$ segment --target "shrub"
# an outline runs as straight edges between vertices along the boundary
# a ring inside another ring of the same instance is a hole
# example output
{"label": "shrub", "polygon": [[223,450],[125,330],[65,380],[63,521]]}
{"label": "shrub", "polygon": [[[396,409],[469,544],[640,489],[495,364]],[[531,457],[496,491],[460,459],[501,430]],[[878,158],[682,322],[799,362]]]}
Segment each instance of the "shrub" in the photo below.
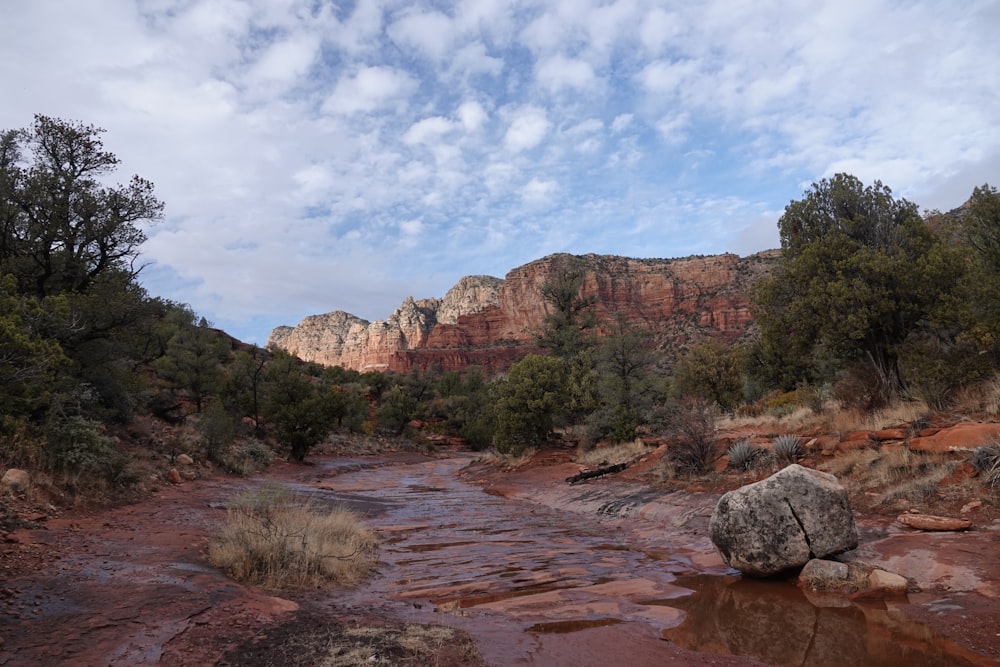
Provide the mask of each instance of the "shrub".
{"label": "shrub", "polygon": [[226,520],[209,549],[209,560],[235,579],[274,590],[314,587],[324,584],[350,584],[362,578],[374,565],[377,559],[378,545],[374,535],[361,525],[356,515],[348,509],[340,507],[323,511],[279,486],[266,486],[259,490],[238,495],[231,500]]}
{"label": "shrub", "polygon": [[795,462],[802,458],[803,454],[803,450],[801,440],[798,436],[785,434],[775,438],[772,444],[772,454],[777,461],[790,464]]}
{"label": "shrub", "polygon": [[1000,443],[995,443],[977,448],[974,452],[971,459],[971,463],[975,469],[979,472],[980,476],[984,483],[992,487],[1000,486]]}
{"label": "shrub", "polygon": [[696,474],[707,471],[716,457],[716,422],[718,414],[715,408],[704,399],[696,398],[686,398],[680,402],[666,406],[663,410],[664,427],[667,433],[674,440],[668,451],[668,459],[676,472]]}
{"label": "shrub", "polygon": [[739,470],[748,471],[754,468],[760,460],[764,453],[763,449],[744,438],[738,440],[728,449],[729,467]]}

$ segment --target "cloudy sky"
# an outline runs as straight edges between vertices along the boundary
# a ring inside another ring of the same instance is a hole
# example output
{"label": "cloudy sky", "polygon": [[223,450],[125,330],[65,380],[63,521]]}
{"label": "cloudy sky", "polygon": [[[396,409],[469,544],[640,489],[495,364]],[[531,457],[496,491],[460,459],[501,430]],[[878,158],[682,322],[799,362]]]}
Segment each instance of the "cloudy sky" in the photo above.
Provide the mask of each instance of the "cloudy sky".
{"label": "cloudy sky", "polygon": [[743,255],[778,245],[776,223],[785,205],[814,181],[844,170],[869,183],[878,179],[923,208],[953,209],[979,184],[1000,184],[999,3],[995,0],[787,0],[462,0],[0,0],[0,129],[27,127],[36,113],[103,126],[105,145],[122,159],[121,182],[134,173],[152,180],[167,207],[165,220],[148,230],[143,281],[152,294],[191,304],[197,312],[243,340],[263,344],[273,326],[340,309],[371,320],[387,318],[405,297],[441,296],[464,274],[496,275],[555,251],[667,258],[733,252]]}

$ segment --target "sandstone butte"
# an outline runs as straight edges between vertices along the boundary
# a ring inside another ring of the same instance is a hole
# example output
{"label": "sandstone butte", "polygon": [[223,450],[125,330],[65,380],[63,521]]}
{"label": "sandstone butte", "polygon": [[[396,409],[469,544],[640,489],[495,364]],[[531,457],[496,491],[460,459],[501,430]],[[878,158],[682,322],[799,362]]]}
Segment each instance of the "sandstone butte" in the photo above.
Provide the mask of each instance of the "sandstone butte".
{"label": "sandstone butte", "polygon": [[729,343],[745,333],[752,320],[749,308],[750,286],[774,266],[780,251],[772,250],[742,258],[733,254],[667,259],[638,259],[592,254],[581,256],[551,255],[511,270],[504,279],[487,276],[466,276],[442,298],[406,299],[388,319],[370,322],[342,311],[305,317],[296,327],[282,326],[273,329],[267,344],[285,350],[303,360],[360,371],[460,370],[475,365],[491,376],[502,371],[537,348],[532,343],[551,307],[542,296],[542,289],[572,258],[583,272],[582,296],[595,298],[594,308],[599,320],[621,316],[652,331],[660,349],[677,355],[685,346],[711,337]]}

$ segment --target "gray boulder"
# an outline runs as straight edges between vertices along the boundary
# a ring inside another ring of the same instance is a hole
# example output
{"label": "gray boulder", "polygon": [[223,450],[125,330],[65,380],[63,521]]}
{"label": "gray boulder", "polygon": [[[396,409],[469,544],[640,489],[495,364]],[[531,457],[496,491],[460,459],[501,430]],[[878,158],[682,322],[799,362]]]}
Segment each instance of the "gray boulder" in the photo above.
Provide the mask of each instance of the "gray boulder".
{"label": "gray boulder", "polygon": [[858,541],[857,531],[846,491],[833,475],[793,464],[761,481],[727,493],[719,500],[710,520],[710,535],[712,541],[727,565],[751,576],[769,576],[788,569],[801,567],[814,558],[823,558],[856,548]]}

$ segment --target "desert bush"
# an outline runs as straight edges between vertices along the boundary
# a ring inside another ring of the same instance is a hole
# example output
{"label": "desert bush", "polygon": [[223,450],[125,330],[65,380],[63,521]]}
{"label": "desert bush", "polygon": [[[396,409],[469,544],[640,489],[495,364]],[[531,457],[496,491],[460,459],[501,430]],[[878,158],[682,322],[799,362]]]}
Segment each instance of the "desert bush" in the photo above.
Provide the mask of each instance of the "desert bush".
{"label": "desert bush", "polygon": [[669,404],[662,409],[661,417],[665,433],[674,440],[669,447],[667,456],[676,472],[696,474],[707,471],[717,456],[717,430],[716,425],[718,414],[714,406],[699,398],[685,398],[679,402]]}
{"label": "desert bush", "polygon": [[991,444],[979,447],[974,451],[970,461],[973,466],[979,473],[980,477],[984,483],[992,487],[1000,486],[1000,442],[995,442]]}
{"label": "desert bush", "polygon": [[872,412],[888,405],[891,397],[886,394],[876,371],[870,364],[857,364],[844,371],[832,388],[832,397],[840,403],[843,408],[863,412]]}
{"label": "desert bush", "polygon": [[741,438],[730,447],[727,452],[729,460],[729,467],[739,470],[748,471],[754,468],[760,460],[765,451],[747,439]]}
{"label": "desert bush", "polygon": [[361,525],[356,515],[348,509],[340,507],[329,510],[323,510],[296,496],[284,487],[269,485],[257,490],[239,494],[230,501],[227,517],[209,548],[209,560],[235,579],[274,590],[307,588],[327,584],[350,584],[362,578],[374,565],[377,559],[378,546],[374,535]]}
{"label": "desert bush", "polygon": [[772,454],[777,461],[781,463],[791,464],[802,458],[804,452],[802,446],[801,439],[796,435],[783,434],[774,439],[772,445]]}

